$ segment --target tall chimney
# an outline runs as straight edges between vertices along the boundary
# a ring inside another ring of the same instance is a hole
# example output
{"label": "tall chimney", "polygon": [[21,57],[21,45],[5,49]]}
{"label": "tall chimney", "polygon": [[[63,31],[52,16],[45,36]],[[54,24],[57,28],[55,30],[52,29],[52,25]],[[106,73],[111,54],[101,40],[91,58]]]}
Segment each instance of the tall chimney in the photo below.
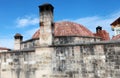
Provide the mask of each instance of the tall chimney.
{"label": "tall chimney", "polygon": [[54,7],[50,4],[47,3],[39,6],[40,16],[40,29],[39,33],[40,31],[39,40],[40,46],[47,46],[52,45],[52,37],[53,39],[52,35],[52,31],[53,19],[53,13]]}
{"label": "tall chimney", "polygon": [[21,48],[21,43],[23,39],[23,36],[21,34],[17,33],[16,33],[14,37],[14,50],[20,50]]}

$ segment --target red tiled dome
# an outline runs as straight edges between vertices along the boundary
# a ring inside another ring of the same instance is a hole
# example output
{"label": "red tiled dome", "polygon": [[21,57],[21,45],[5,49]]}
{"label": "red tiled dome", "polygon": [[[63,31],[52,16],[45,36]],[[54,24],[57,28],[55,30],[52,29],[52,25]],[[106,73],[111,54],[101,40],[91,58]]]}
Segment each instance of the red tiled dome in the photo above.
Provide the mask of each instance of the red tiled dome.
{"label": "red tiled dome", "polygon": [[[67,22],[63,21],[65,22],[58,22],[54,24],[54,36],[86,36],[93,37],[94,36],[93,33],[82,25],[75,23],[71,22]],[[32,38],[39,38],[39,33],[40,35],[39,31],[40,30],[36,31],[34,35],[33,34]]]}
{"label": "red tiled dome", "polygon": [[112,40],[116,40],[120,39],[120,34],[117,35],[112,37]]}

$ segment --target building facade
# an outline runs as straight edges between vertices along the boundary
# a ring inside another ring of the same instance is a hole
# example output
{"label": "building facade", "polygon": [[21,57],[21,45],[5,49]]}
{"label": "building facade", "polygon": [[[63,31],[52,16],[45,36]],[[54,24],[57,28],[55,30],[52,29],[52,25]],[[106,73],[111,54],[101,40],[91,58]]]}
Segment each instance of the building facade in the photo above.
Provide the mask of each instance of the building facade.
{"label": "building facade", "polygon": [[96,29],[96,33],[92,32],[82,25],[73,22],[65,21],[58,22],[54,22],[53,17],[54,19],[53,11],[54,13],[54,7],[50,4],[44,4],[39,6],[40,16],[40,30],[39,28],[32,37],[31,39],[24,41],[22,40],[23,36],[21,34],[17,33],[14,37],[14,50],[9,51],[0,53],[0,78],[52,78],[119,78],[120,76],[120,42],[119,38],[110,39],[109,34],[105,29],[104,31],[100,25]]}

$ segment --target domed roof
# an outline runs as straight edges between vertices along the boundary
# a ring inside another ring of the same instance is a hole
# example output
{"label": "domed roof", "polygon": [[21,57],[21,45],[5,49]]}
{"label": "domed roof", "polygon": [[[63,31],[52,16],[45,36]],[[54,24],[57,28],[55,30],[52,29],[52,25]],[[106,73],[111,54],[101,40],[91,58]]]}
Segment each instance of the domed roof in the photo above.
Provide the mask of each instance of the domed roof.
{"label": "domed roof", "polygon": [[[61,21],[63,22],[56,22],[54,25],[54,36],[86,36],[93,37],[94,36],[92,32],[85,27],[83,25],[71,22],[65,21]],[[40,35],[39,31],[40,30],[36,31],[35,34],[31,37],[34,39],[35,38],[39,38],[39,33]]]}

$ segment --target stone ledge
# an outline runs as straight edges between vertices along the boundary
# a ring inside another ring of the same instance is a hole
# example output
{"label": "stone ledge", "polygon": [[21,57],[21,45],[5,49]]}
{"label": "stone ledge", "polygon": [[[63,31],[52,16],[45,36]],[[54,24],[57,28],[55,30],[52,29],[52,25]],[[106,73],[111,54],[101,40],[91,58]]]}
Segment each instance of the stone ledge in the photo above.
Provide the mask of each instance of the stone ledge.
{"label": "stone ledge", "polygon": [[75,44],[71,43],[72,44],[56,44],[49,46],[51,47],[55,47],[59,46],[59,47],[72,46],[78,46],[91,45],[101,45],[114,44],[120,44],[120,40],[114,40],[110,41],[105,41],[93,42],[88,42]]}

